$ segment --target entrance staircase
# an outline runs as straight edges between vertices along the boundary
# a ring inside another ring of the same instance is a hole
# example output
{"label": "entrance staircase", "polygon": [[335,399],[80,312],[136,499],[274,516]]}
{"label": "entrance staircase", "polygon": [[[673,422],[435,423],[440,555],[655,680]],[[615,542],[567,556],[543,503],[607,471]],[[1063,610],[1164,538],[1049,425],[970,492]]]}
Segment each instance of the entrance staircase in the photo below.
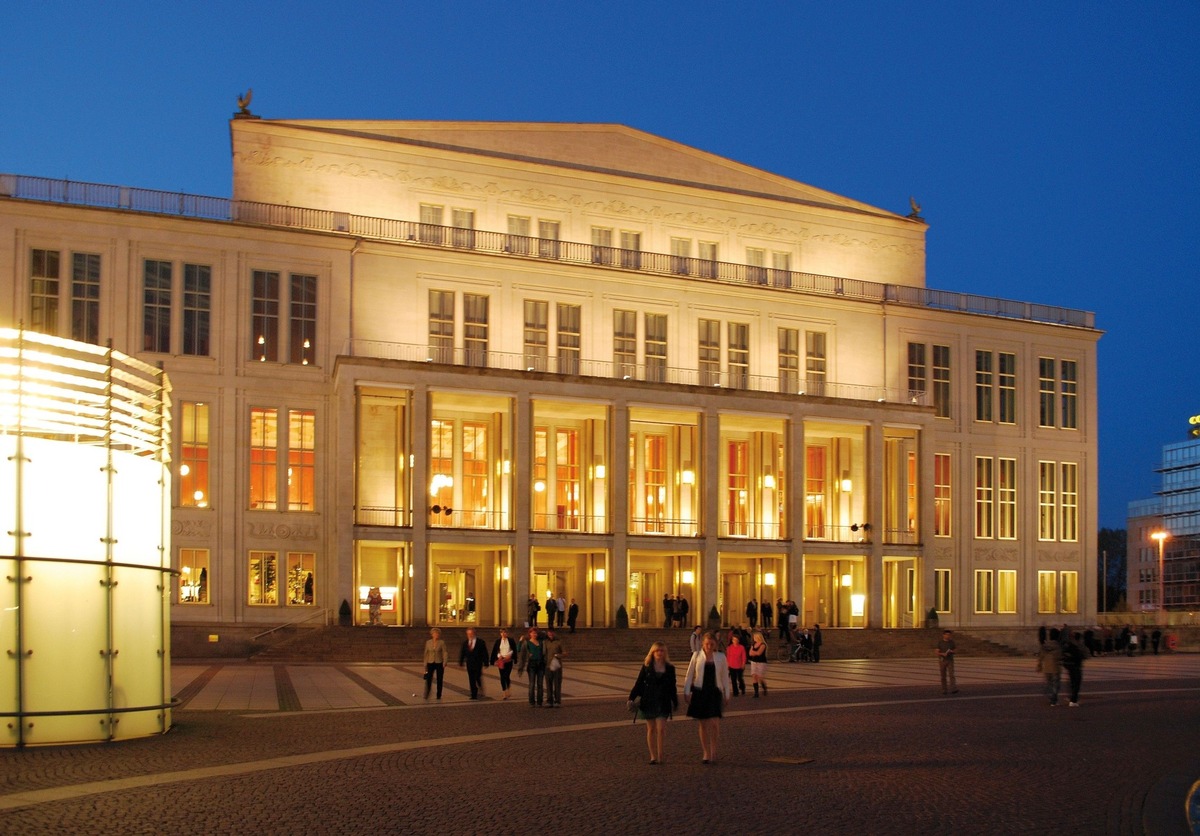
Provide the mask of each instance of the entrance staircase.
{"label": "entrance staircase", "polygon": [[[313,664],[419,662],[430,630],[416,627],[330,627],[306,630],[253,654],[248,661],[258,663]],[[689,655],[689,633],[688,629],[636,628],[626,629],[604,628],[580,629],[572,635],[564,628],[556,632],[572,662],[637,662],[643,659],[653,641],[665,641],[671,659],[678,664],[686,661]],[[933,658],[940,632],[926,629],[869,630],[823,629],[822,659]],[[955,630],[954,638],[962,656],[1023,656],[1021,651]],[[465,627],[442,627],[442,637],[449,649],[451,665],[457,663],[458,652],[465,635]],[[490,646],[500,634],[496,627],[480,627],[477,634]],[[774,663],[779,639],[769,635],[770,659]],[[521,638],[521,629],[509,632],[514,640]]]}

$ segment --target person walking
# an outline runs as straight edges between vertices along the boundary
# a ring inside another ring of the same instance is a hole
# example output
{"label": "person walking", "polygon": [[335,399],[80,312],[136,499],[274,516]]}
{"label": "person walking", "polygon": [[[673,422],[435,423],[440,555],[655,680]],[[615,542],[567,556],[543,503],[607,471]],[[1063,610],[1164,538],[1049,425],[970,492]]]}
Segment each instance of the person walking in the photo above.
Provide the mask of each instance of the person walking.
{"label": "person walking", "polygon": [[430,630],[430,639],[426,641],[423,654],[423,659],[425,666],[424,683],[424,699],[429,699],[433,682],[436,677],[436,699],[441,701],[443,690],[444,669],[448,662],[448,652],[446,644],[441,638],[441,630],[435,627]]}
{"label": "person walking", "polygon": [[693,627],[692,632],[689,637],[689,647],[691,654],[696,652],[702,647],[703,633],[703,629],[699,624]]}
{"label": "person walking", "polygon": [[511,675],[514,666],[517,648],[516,643],[509,638],[509,632],[507,628],[500,628],[500,636],[495,642],[491,651],[490,660],[491,665],[496,668],[499,674],[502,701],[510,698]]}
{"label": "person walking", "polygon": [[462,644],[458,663],[461,668],[465,665],[467,673],[471,700],[478,700],[482,695],[483,685],[482,681],[483,669],[490,663],[488,651],[483,640],[477,637],[475,628],[469,627],[466,631],[466,637]]}
{"label": "person walking", "polygon": [[747,655],[746,646],[742,644],[742,637],[739,631],[735,628],[730,630],[730,640],[725,652],[730,674],[732,696],[736,697],[746,693],[746,687],[744,677],[744,669],[747,662]]}
{"label": "person walking", "polygon": [[637,709],[636,718],[646,720],[646,736],[651,766],[662,763],[666,724],[678,706],[677,684],[675,667],[671,664],[665,643],[657,641],[651,645],[629,696],[628,705],[632,708],[636,703]]}
{"label": "person walking", "polygon": [[1050,629],[1047,640],[1041,646],[1038,659],[1037,670],[1044,676],[1044,688],[1051,706],[1057,706],[1060,687],[1062,659],[1062,649],[1059,639],[1059,631],[1055,629]]}
{"label": "person walking", "polygon": [[941,682],[943,694],[952,694],[959,693],[956,682],[954,661],[956,650],[956,644],[953,638],[952,630],[944,629],[936,646],[936,653],[938,657]]}
{"label": "person walking", "polygon": [[724,708],[730,697],[730,680],[726,656],[718,650],[716,637],[712,632],[704,633],[701,649],[692,655],[685,678],[683,692],[688,716],[698,721],[699,735],[702,751],[702,764],[716,763],[719,742],[720,728],[719,722]]}
{"label": "person walking", "polygon": [[557,706],[561,707],[562,696],[563,660],[565,653],[562,643],[556,636],[554,628],[548,628],[543,646],[543,654],[546,661],[545,671],[546,691],[546,708]]}
{"label": "person walking", "polygon": [[752,643],[747,652],[753,683],[754,697],[758,699],[761,686],[763,698],[767,693],[767,684],[766,680],[768,647],[761,632],[756,631],[752,635]]}
{"label": "person walking", "polygon": [[537,627],[531,627],[526,637],[521,643],[518,650],[518,672],[523,675],[528,674],[529,704],[539,706],[543,704],[544,694],[545,658],[543,645]]}
{"label": "person walking", "polygon": [[1088,653],[1081,640],[1080,634],[1076,632],[1064,638],[1061,648],[1062,656],[1062,665],[1068,674],[1069,688],[1069,707],[1078,707],[1079,694],[1082,681],[1082,668]]}

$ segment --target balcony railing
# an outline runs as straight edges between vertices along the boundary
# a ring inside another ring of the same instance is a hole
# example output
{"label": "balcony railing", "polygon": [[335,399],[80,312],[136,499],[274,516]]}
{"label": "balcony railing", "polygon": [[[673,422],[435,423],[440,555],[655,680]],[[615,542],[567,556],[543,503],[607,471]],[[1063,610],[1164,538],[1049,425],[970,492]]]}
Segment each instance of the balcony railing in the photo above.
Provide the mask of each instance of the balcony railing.
{"label": "balcony railing", "polygon": [[451,348],[373,340],[350,340],[343,353],[349,356],[537,373],[566,374],[588,377],[762,392],[799,396],[838,398],[854,400],[926,405],[928,393],[901,388],[835,382],[826,380],[811,384],[778,375],[753,375],[738,371],[713,371],[613,361],[585,360],[475,349]]}
{"label": "balcony railing", "polygon": [[342,233],[355,237],[405,243],[417,246],[467,250],[577,264],[583,264],[730,284],[770,287],[803,294],[838,297],[1094,329],[1095,313],[1074,309],[961,293],[663,254],[376,217],[360,216],[338,211],[307,208],[0,173],[0,197],[262,225],[310,231]]}

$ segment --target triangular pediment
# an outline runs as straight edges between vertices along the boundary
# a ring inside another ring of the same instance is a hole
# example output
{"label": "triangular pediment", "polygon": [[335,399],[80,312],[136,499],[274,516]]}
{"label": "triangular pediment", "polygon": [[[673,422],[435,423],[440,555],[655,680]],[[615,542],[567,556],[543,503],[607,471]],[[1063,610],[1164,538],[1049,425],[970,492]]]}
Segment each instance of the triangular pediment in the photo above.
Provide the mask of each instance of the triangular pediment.
{"label": "triangular pediment", "polygon": [[533,163],[606,173],[795,202],[894,217],[893,213],[698,149],[619,124],[334,120],[262,120],[258,126],[278,125],[370,140],[432,146],[463,153],[517,159]]}

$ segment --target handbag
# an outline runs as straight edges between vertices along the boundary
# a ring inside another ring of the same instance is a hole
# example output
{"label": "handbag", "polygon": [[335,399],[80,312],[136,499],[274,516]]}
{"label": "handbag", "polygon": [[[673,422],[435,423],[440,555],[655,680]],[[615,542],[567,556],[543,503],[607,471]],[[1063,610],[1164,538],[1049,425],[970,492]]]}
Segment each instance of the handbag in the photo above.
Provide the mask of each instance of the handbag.
{"label": "handbag", "polygon": [[549,661],[548,667],[550,671],[557,671],[561,669],[562,665],[560,659],[556,656]]}

